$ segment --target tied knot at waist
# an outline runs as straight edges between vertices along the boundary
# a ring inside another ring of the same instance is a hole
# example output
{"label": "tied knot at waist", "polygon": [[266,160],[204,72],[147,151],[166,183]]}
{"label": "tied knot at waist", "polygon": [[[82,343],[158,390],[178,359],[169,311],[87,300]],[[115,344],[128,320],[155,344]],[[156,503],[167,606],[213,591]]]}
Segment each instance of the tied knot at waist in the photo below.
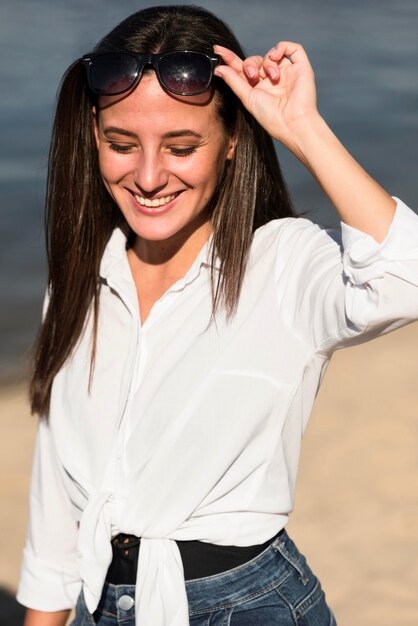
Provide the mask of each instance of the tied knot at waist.
{"label": "tied knot at waist", "polygon": [[[189,626],[188,605],[181,555],[175,540],[167,538],[151,538],[138,533],[141,537],[141,548],[138,559],[135,600],[136,624],[159,626]],[[111,492],[90,493],[86,507],[83,512],[80,522],[77,545],[80,575],[83,582],[83,589],[86,605],[90,613],[94,613],[100,600],[108,569],[112,559],[112,509],[117,503],[114,496]]]}
{"label": "tied knot at waist", "polygon": [[[167,510],[163,522],[160,514],[153,524],[141,511],[149,511],[145,502],[136,496],[130,500],[118,497],[110,492],[93,492],[89,496],[80,521],[77,545],[79,572],[83,585],[84,598],[89,611],[92,615],[98,607],[113,554],[112,545],[112,530],[118,529],[136,536],[140,541],[135,586],[135,626],[189,626],[189,611],[182,557],[176,540],[190,536],[215,537],[215,544],[224,533],[224,526],[214,522],[213,516],[193,518],[192,509],[187,516],[180,516],[174,505]],[[241,524],[240,529],[245,527],[245,538],[248,546],[260,542],[260,524],[264,530],[263,535],[271,536],[277,529],[278,516],[274,514],[268,515],[249,512],[250,527]],[[140,500],[141,508],[134,505]],[[273,531],[268,534],[269,527]],[[126,522],[124,529],[122,521]]]}

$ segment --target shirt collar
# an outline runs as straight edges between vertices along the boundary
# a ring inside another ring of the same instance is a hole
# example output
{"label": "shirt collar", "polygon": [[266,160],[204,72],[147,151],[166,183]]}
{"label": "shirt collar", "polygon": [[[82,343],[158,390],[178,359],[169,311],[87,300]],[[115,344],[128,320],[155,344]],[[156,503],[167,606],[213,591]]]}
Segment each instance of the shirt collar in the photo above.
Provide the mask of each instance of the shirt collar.
{"label": "shirt collar", "polygon": [[[99,276],[106,279],[115,273],[126,277],[131,275],[131,273],[127,255],[126,244],[130,229],[129,224],[125,221],[114,228],[103,253],[100,265]],[[211,250],[213,239],[213,232],[207,240],[184,277],[181,282],[189,283],[196,278],[199,273],[202,266],[212,268],[211,257]],[[220,270],[221,260],[217,254],[213,266],[216,270]]]}

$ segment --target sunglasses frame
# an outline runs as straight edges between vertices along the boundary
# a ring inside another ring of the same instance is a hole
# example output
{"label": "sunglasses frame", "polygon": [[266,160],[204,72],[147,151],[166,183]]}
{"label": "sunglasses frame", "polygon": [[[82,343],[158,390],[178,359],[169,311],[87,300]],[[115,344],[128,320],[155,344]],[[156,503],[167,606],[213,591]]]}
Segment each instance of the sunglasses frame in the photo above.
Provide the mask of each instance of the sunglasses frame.
{"label": "sunglasses frame", "polygon": [[[167,52],[154,54],[150,53],[136,53],[128,51],[115,51],[94,52],[84,55],[81,60],[87,72],[88,83],[91,91],[97,95],[120,95],[134,88],[141,78],[145,67],[151,65],[154,70],[161,86],[168,91],[177,95],[187,96],[190,95],[198,95],[207,91],[213,78],[213,72],[215,68],[221,61],[221,56],[211,53],[187,50],[175,50]],[[192,93],[188,93],[175,90],[166,85],[160,74],[159,66],[160,60],[167,56],[179,53],[185,53],[193,55],[203,56],[210,61],[210,74],[205,88]],[[136,60],[137,66],[136,75],[131,84],[122,90],[110,94],[101,90],[93,89],[91,82],[91,71],[95,58],[111,54],[119,54],[132,57]]]}

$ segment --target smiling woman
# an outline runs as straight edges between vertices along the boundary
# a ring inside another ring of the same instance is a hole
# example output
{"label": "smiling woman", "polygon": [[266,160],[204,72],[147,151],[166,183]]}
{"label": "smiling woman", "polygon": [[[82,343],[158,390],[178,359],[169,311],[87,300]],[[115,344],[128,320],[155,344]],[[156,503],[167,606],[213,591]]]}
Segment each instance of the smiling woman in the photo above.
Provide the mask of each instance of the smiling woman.
{"label": "smiling woman", "polygon": [[141,322],[144,322],[154,302],[187,271],[211,232],[209,204],[228,161],[233,157],[235,141],[233,136],[226,130],[217,112],[218,106],[213,91],[190,97],[174,96],[163,89],[154,74],[147,73],[129,96],[102,96],[94,110],[94,129],[102,177],[107,190],[121,211],[136,237],[127,255],[138,292]]}
{"label": "smiling woman", "polygon": [[[418,318],[418,216],[399,199],[390,197],[349,155],[317,111],[314,73],[302,45],[282,40],[262,56],[246,57],[229,28],[215,16],[198,7],[174,6],[148,8],[127,18],[66,72],[61,86],[51,146],[46,219],[49,277],[30,390],[33,411],[40,415],[33,468],[30,516],[18,600],[28,608],[24,626],[61,626],[76,605],[75,626],[85,624],[141,626],[264,625],[336,626],[319,580],[284,529],[292,509],[302,436],[327,365],[336,349],[373,339]],[[326,230],[293,213],[271,138],[280,141],[309,169],[333,202],[341,218],[341,230]]]}

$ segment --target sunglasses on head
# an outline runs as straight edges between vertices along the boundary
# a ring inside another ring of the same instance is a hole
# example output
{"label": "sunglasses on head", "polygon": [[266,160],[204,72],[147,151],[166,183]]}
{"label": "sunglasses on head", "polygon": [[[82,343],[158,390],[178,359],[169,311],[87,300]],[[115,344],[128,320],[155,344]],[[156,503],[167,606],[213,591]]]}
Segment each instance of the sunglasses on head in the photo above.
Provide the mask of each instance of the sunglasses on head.
{"label": "sunglasses on head", "polygon": [[186,96],[204,93],[209,88],[213,75],[213,71],[222,58],[218,55],[192,51],[173,51],[160,54],[155,54],[124,52],[93,52],[82,57],[82,63],[86,69],[89,87],[96,95],[117,95],[127,92],[137,84],[141,77],[145,66],[152,66],[162,87],[174,94]]}

